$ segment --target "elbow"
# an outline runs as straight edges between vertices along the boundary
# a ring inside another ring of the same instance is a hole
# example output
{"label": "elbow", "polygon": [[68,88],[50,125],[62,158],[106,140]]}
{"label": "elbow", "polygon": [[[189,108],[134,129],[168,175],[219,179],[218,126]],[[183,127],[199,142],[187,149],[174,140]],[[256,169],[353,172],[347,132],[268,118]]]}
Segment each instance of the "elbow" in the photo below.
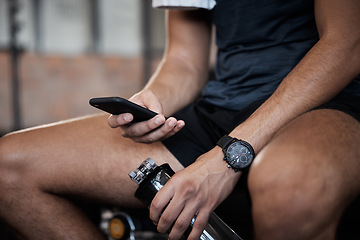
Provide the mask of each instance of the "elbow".
{"label": "elbow", "polygon": [[348,71],[353,77],[360,75],[360,31],[340,35],[338,34],[327,34],[323,36],[320,40],[328,43],[327,46],[331,48],[333,53],[337,59],[341,59],[342,63],[341,66],[345,67]]}

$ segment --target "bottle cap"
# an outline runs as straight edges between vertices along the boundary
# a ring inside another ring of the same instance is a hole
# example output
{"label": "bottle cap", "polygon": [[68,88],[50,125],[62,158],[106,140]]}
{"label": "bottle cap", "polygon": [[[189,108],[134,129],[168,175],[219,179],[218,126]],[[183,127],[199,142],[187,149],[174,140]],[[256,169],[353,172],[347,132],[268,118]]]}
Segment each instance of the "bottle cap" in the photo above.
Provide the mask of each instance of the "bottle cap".
{"label": "bottle cap", "polygon": [[132,171],[129,173],[129,177],[137,184],[139,185],[142,181],[146,179],[149,174],[157,167],[157,164],[150,158],[148,158],[140,164],[140,165],[136,170]]}

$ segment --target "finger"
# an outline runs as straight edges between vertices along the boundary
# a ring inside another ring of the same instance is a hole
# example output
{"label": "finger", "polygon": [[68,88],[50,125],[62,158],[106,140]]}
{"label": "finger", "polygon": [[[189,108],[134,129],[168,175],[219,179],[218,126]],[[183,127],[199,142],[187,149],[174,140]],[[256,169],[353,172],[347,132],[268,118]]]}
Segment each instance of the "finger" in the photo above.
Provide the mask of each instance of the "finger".
{"label": "finger", "polygon": [[185,126],[185,122],[183,120],[179,120],[179,122],[178,120],[174,128],[164,136],[163,136],[161,140],[164,140],[172,136],[178,132]]}
{"label": "finger", "polygon": [[[126,137],[131,137],[135,139],[133,140],[136,140],[135,137],[140,137],[145,135],[162,125],[163,125],[165,121],[165,117],[162,115],[158,115],[149,120],[132,124],[133,125],[129,126],[125,129],[124,128],[124,132],[123,136]],[[137,139],[139,140],[143,139],[141,138]]]}
{"label": "finger", "polygon": [[142,136],[137,137],[133,137],[133,140],[137,142],[150,143],[152,143],[156,141],[160,141],[165,139],[173,135],[177,132],[185,125],[184,123],[179,126],[177,126],[178,122],[175,118],[168,118],[165,123],[152,131]]}
{"label": "finger", "polygon": [[[181,236],[185,231],[189,225],[193,217],[200,207],[202,201],[192,201],[191,195],[192,196],[194,191],[188,191],[186,190],[182,191],[179,187],[182,181],[181,180],[182,178],[175,174],[170,180],[171,184],[175,186],[177,190],[174,195],[170,202],[161,215],[157,227],[158,231],[163,233],[167,232],[171,227],[172,236]],[[176,173],[180,175],[180,172]]]}
{"label": "finger", "polygon": [[133,115],[129,113],[123,113],[125,114],[115,115],[110,115],[108,119],[108,123],[110,127],[115,128],[120,126],[125,125],[129,123],[133,120]]}
{"label": "finger", "polygon": [[162,139],[168,134],[175,128],[177,124],[177,120],[175,118],[171,117],[165,121],[164,124],[163,124],[156,129],[150,132],[146,135],[139,137],[141,138],[136,139],[137,141],[141,141],[152,142],[157,141]]}
{"label": "finger", "polygon": [[170,179],[164,187],[160,189],[158,193],[155,196],[150,205],[150,209],[149,216],[153,223],[157,225],[159,221],[161,213],[162,213],[164,209],[169,203],[173,196],[174,192],[174,191],[169,184],[171,179]]}
{"label": "finger", "polygon": [[189,234],[188,239],[199,239],[204,230],[207,225],[211,213],[210,211],[202,210],[202,211],[200,210],[198,214],[192,227],[192,229],[190,235]]}
{"label": "finger", "polygon": [[178,217],[182,211],[185,205],[184,201],[180,201],[175,198],[170,201],[168,205],[162,213],[159,220],[157,224],[157,230],[161,233],[165,233],[169,231]]}
{"label": "finger", "polygon": [[198,207],[195,206],[191,207],[188,205],[186,205],[179,216],[178,217],[174,225],[173,226],[169,235],[169,239],[181,239],[182,235],[183,236],[187,229],[189,229],[191,223],[197,211]]}

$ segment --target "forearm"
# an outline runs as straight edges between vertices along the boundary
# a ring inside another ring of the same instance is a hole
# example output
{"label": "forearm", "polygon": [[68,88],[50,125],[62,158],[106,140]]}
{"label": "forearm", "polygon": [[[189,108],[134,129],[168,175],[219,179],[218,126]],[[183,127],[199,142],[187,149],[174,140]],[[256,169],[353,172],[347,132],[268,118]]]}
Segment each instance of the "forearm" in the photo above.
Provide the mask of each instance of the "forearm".
{"label": "forearm", "polygon": [[185,62],[181,59],[171,58],[164,58],[156,71],[144,89],[150,89],[159,99],[163,107],[164,113],[165,115],[169,116],[194,100],[199,94],[208,77],[208,68],[197,69],[196,67]]}
{"label": "forearm", "polygon": [[186,105],[196,98],[199,94],[203,86],[207,79],[209,63],[209,53],[211,34],[211,24],[209,12],[201,10],[195,11],[177,11],[173,10],[167,12],[166,16],[167,24],[167,44],[163,58],[157,70],[148,83],[144,88],[152,90],[159,99],[163,106],[164,114],[170,115]]}
{"label": "forearm", "polygon": [[331,99],[338,93],[355,77],[359,74],[359,45],[355,40],[347,43],[341,43],[336,38],[324,37],[313,47],[298,65],[283,81],[273,95],[251,116],[241,125],[234,130],[230,135],[249,141],[253,146],[256,152],[259,152],[263,147],[279,129],[291,120],[311,109]]}

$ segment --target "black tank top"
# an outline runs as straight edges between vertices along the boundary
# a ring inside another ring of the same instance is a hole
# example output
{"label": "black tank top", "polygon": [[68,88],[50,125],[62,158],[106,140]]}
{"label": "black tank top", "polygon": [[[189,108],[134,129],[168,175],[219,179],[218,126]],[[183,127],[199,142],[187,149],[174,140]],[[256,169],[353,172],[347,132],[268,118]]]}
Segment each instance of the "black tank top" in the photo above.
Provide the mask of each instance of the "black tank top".
{"label": "black tank top", "polygon": [[[202,95],[205,100],[215,105],[229,109],[240,110],[252,102],[269,97],[273,93],[280,83],[318,40],[318,34],[315,22],[313,0],[217,0],[216,5],[212,12],[213,21],[216,27],[216,43],[218,47],[217,60],[215,71],[215,80],[209,81],[203,91]],[[356,92],[360,94],[360,80],[353,80],[357,87]]]}

